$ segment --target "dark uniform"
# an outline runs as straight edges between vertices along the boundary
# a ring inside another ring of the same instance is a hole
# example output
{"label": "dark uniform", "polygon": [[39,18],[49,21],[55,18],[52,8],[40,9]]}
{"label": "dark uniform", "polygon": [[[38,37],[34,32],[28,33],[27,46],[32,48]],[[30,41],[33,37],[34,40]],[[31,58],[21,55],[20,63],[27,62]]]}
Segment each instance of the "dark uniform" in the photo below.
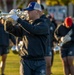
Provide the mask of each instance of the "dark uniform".
{"label": "dark uniform", "polygon": [[63,25],[62,25],[58,26],[58,27],[55,32],[55,37],[59,42],[60,40],[60,38],[64,36],[72,29],[71,39],[72,40],[64,44],[63,45],[61,48],[61,54],[62,58],[65,57],[70,56],[74,56],[74,25],[71,26],[73,27],[67,28]]}
{"label": "dark uniform", "polygon": [[51,46],[49,45],[51,45],[50,42],[51,38],[50,40],[50,23],[51,25],[50,20],[46,17],[47,16],[43,14],[40,18],[44,20],[48,23],[48,28],[49,26],[48,30],[49,28],[49,33],[47,41],[47,47],[45,56],[52,56]]}
{"label": "dark uniform", "polygon": [[52,51],[52,54],[51,65],[53,65],[54,55],[54,49],[53,51],[54,46],[57,42],[54,36],[54,32],[57,27],[57,24],[55,19],[53,18],[51,17],[53,16],[49,16],[50,21],[52,19],[50,27],[50,40],[51,38],[50,42]]}
{"label": "dark uniform", "polygon": [[[21,28],[19,25],[18,27],[10,25],[7,25],[7,28],[6,28],[8,32],[9,32],[15,35],[15,36],[22,37],[23,41],[23,45],[22,52],[20,52],[21,60],[21,68],[20,66],[21,71],[21,75],[34,75],[32,74],[37,75],[46,75],[45,71],[46,69],[46,65],[44,57],[45,55],[46,45],[48,44],[46,44],[48,33],[49,35],[48,30],[48,24],[43,19],[39,19],[35,20],[32,24],[27,23],[29,22],[24,21],[19,18],[17,21],[17,22],[21,24]],[[26,50],[27,54],[25,52]],[[23,55],[22,53],[23,51]]]}
{"label": "dark uniform", "polygon": [[53,25],[57,23],[52,23],[55,21],[51,22],[49,18],[44,15],[42,15],[41,18],[46,20],[47,24],[48,22],[49,29],[49,33],[47,43],[46,55],[44,56],[51,56],[52,57],[51,62],[51,66],[53,63],[54,53],[53,49],[52,49],[54,45],[53,45],[56,40],[55,40],[54,36],[54,32],[56,28],[56,25]]}
{"label": "dark uniform", "polygon": [[16,41],[14,36],[5,31],[4,32],[4,27],[0,22],[0,55],[6,54],[10,51],[8,50],[9,44],[9,40],[10,38],[15,45],[16,43]]}

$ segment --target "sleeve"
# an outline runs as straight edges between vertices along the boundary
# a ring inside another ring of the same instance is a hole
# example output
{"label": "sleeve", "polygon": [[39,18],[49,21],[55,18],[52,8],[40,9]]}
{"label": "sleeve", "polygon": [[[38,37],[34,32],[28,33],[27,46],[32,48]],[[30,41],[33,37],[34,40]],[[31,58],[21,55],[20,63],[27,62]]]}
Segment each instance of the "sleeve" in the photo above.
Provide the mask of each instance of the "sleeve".
{"label": "sleeve", "polygon": [[9,21],[5,21],[4,27],[5,31],[6,31],[16,36],[21,37],[22,35],[22,30],[20,26],[15,25],[11,24],[13,23]]}
{"label": "sleeve", "polygon": [[74,43],[74,25],[72,31],[73,31],[71,37],[71,41],[73,41]]}
{"label": "sleeve", "polygon": [[23,28],[27,31],[33,34],[40,35],[48,34],[48,24],[44,21],[38,22],[37,25],[32,25],[27,22],[20,19],[20,18],[16,21],[19,23],[20,23]]}
{"label": "sleeve", "polygon": [[55,29],[54,36],[57,41],[60,41],[61,36],[60,35],[60,26],[59,26]]}
{"label": "sleeve", "polygon": [[54,33],[56,29],[56,27],[52,22],[53,30],[52,32],[53,36],[53,42],[57,42],[57,41],[54,36]]}

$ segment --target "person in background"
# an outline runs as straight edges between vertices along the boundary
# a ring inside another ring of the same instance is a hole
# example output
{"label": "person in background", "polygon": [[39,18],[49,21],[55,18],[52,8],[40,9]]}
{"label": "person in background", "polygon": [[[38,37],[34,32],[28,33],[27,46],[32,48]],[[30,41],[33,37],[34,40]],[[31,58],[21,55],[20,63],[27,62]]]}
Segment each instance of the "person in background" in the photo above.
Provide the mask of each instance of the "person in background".
{"label": "person in background", "polygon": [[[50,41],[50,32],[49,32],[48,38],[47,38],[47,48],[46,48],[46,53],[45,53],[45,61],[46,61],[46,75],[50,75],[51,74],[51,56],[52,56],[52,51],[51,51],[50,42],[49,41]],[[51,23],[50,23],[50,20],[46,17],[46,15],[44,14],[44,10],[45,10],[44,6],[41,4],[42,12],[40,14],[41,17],[39,18],[44,19],[48,23],[48,26],[49,28],[48,29],[50,29],[50,26],[49,26]],[[49,31],[50,31],[50,30]]]}
{"label": "person in background", "polygon": [[8,48],[9,46],[9,40],[10,38],[15,45],[16,43],[15,37],[4,30],[4,19],[0,18],[0,56],[2,57],[0,65],[1,71],[1,75],[4,75],[5,67],[5,66],[7,55],[9,52]]}
{"label": "person in background", "polygon": [[46,20],[47,24],[48,22],[49,29],[49,33],[47,41],[47,47],[45,56],[46,64],[46,75],[50,75],[51,73],[51,64],[52,66],[51,60],[52,62],[52,55],[53,57],[52,53],[53,55],[52,51],[53,43],[53,39],[55,27],[55,25],[51,22],[49,17],[46,17],[45,13],[44,15],[44,7],[41,3],[41,7],[43,11],[41,13],[41,17],[39,17],[45,20]]}
{"label": "person in background", "polygon": [[[52,57],[51,62],[51,66],[53,66],[54,56],[54,50],[53,49],[55,45],[57,42],[57,41],[54,36],[55,29],[57,28],[57,24],[54,18],[55,17],[51,15],[47,15],[47,16],[49,19],[51,23],[50,26],[50,34],[51,32],[50,37],[50,42],[51,46],[50,44],[52,51]],[[52,72],[51,71],[51,73],[52,73]]]}
{"label": "person in background", "polygon": [[48,16],[50,20],[55,26],[55,28],[56,28],[58,24],[57,24],[53,14],[52,15],[48,15]]}
{"label": "person in background", "polygon": [[[54,56],[54,49],[53,51],[54,46],[56,43],[57,42],[54,36],[54,33],[57,26],[57,23],[55,23],[54,19],[51,15],[47,15],[47,16],[51,23],[49,26],[50,30],[49,28],[50,34],[50,42],[49,40],[51,49],[52,52],[51,61],[51,68],[53,66]],[[52,75],[52,70],[51,73]]]}
{"label": "person in background", "polygon": [[[61,47],[60,53],[61,53],[61,58],[62,58],[63,66],[64,67],[64,75],[74,75],[74,24],[73,24],[72,18],[68,17],[66,17],[63,24],[59,25],[55,31],[54,35],[55,35],[56,40],[59,41],[59,45],[61,45],[60,47]],[[62,45],[61,44],[62,44]]]}
{"label": "person in background", "polygon": [[[16,15],[15,14],[13,15],[8,15],[7,17],[12,19],[16,21],[21,25],[17,27],[12,25],[8,25],[6,22],[6,30],[10,33],[11,33],[16,36],[18,37],[22,37],[23,43],[23,45],[20,51],[19,52],[21,57],[20,66],[20,75],[46,75],[46,63],[44,57],[45,56],[47,39],[49,33],[48,32],[48,25],[46,21],[40,18],[40,13],[42,10],[40,4],[39,4],[36,2],[31,2],[26,9],[23,9],[28,11],[29,20],[31,20],[31,23],[27,22],[24,20],[23,20]],[[10,13],[14,12],[14,11],[14,9],[9,12]]]}

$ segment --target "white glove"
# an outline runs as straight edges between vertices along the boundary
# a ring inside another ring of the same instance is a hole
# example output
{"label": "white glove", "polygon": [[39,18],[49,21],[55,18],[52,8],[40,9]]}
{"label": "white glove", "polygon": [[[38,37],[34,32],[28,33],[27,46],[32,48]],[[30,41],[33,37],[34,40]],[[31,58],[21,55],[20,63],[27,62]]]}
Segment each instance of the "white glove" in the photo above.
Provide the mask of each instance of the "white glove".
{"label": "white glove", "polygon": [[71,40],[71,38],[68,34],[66,37],[61,37],[61,42],[64,43],[65,43]]}
{"label": "white glove", "polygon": [[6,17],[7,19],[11,19],[15,21],[17,21],[17,20],[19,17],[18,16],[14,14],[15,15],[7,15]]}
{"label": "white glove", "polygon": [[15,14],[20,17],[22,15],[22,11],[18,10],[20,9],[15,10],[17,9],[13,9],[8,13],[11,15]]}
{"label": "white glove", "polygon": [[69,35],[65,35],[67,36],[61,37],[61,42],[64,42],[68,39]]}
{"label": "white glove", "polygon": [[12,9],[9,13],[9,14],[14,15],[12,14],[17,14],[17,10],[16,9]]}
{"label": "white glove", "polygon": [[6,16],[6,19],[9,19],[11,21],[12,20],[16,21],[19,17],[17,15],[17,10],[16,9],[12,9],[9,13],[10,14]]}

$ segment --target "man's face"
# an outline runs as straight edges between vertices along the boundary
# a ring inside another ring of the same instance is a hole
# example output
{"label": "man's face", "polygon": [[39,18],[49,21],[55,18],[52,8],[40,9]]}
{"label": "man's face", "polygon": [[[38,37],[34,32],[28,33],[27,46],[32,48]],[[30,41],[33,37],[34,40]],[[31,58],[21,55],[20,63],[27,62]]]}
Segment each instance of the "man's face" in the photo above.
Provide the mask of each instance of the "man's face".
{"label": "man's face", "polygon": [[32,20],[35,14],[33,9],[32,11],[28,11],[29,20]]}
{"label": "man's face", "polygon": [[38,13],[37,10],[31,10],[33,11],[28,11],[29,20],[34,20],[38,17]]}

